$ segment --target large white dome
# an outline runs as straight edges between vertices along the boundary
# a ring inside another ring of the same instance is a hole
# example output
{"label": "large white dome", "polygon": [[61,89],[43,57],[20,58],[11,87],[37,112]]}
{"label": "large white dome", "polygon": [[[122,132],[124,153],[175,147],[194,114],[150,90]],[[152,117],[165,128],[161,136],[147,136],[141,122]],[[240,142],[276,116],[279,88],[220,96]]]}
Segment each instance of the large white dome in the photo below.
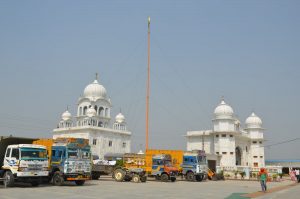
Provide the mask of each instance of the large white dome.
{"label": "large white dome", "polygon": [[71,119],[72,118],[71,114],[67,109],[62,115],[62,120],[66,121]]}
{"label": "large white dome", "polygon": [[262,120],[253,112],[245,121],[246,128],[262,128]]}
{"label": "large white dome", "polygon": [[232,119],[234,115],[234,111],[233,111],[232,107],[225,103],[226,102],[222,99],[221,103],[215,108],[214,113],[216,119]]}
{"label": "large white dome", "polygon": [[99,84],[97,80],[94,80],[94,82],[88,85],[84,90],[84,92],[83,97],[90,98],[101,98],[105,99],[107,97],[107,93],[105,88],[100,84]]}

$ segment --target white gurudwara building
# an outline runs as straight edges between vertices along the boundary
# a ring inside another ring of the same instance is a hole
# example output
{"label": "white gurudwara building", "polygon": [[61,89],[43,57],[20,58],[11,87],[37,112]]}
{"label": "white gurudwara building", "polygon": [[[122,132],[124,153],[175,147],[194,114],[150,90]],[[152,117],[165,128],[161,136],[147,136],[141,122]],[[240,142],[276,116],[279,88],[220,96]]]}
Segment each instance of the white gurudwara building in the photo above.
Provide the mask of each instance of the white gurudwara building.
{"label": "white gurudwara building", "polygon": [[107,156],[112,156],[130,152],[131,138],[131,132],[127,130],[127,126],[125,120],[125,116],[121,113],[117,114],[113,123],[111,121],[111,110],[112,106],[111,101],[107,94],[106,89],[98,82],[96,74],[96,79],[90,84],[85,87],[83,94],[78,100],[77,113],[75,117],[72,117],[71,113],[67,110],[62,114],[62,117],[56,129],[53,130],[53,138],[64,137],[84,138],[89,140],[93,155],[98,155],[100,159],[102,159]]}
{"label": "white gurudwara building", "polygon": [[189,131],[186,133],[187,145],[187,151],[204,149],[208,155],[211,155],[217,157],[217,167],[227,170],[234,170],[238,167],[258,168],[265,166],[264,145],[264,129],[262,126],[262,120],[253,112],[245,121],[245,128],[242,128],[239,120],[235,115],[233,109],[222,99],[221,103],[215,108],[212,123],[212,130]]}

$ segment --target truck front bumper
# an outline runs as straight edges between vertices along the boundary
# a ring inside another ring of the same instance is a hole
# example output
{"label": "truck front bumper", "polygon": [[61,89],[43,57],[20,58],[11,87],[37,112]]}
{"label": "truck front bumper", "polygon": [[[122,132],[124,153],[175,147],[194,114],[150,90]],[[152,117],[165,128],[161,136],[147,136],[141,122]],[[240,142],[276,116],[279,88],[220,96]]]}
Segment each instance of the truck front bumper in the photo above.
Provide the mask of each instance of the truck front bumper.
{"label": "truck front bumper", "polygon": [[91,175],[89,174],[65,174],[65,179],[68,181],[83,180],[89,180],[91,179]]}
{"label": "truck front bumper", "polygon": [[45,177],[49,175],[49,172],[47,171],[27,171],[29,172],[25,171],[27,172],[19,172],[15,173],[18,174],[15,176],[20,177]]}

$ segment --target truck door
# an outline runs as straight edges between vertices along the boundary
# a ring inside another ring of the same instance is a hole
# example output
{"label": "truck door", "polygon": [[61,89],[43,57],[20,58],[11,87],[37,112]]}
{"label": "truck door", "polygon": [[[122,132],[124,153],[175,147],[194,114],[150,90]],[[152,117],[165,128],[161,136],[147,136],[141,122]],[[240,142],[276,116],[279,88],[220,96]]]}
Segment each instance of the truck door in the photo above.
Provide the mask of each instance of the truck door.
{"label": "truck door", "polygon": [[62,163],[62,159],[64,156],[64,152],[66,152],[62,149],[53,149],[52,152],[51,165],[55,165],[57,166],[61,164]]}
{"label": "truck door", "polygon": [[17,165],[19,158],[19,149],[17,148],[12,148],[8,147],[6,153],[4,162],[4,166],[8,167],[17,166]]}
{"label": "truck door", "polygon": [[9,146],[6,150],[5,157],[3,161],[3,166],[7,168],[9,167],[10,159],[11,149]]}

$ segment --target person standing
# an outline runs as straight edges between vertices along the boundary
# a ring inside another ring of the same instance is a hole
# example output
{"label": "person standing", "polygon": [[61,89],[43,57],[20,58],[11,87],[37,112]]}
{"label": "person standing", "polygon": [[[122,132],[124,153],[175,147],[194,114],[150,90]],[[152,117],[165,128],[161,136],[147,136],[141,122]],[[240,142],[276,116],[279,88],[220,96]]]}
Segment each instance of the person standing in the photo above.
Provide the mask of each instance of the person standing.
{"label": "person standing", "polygon": [[296,170],[295,168],[295,173],[297,182],[299,183],[300,179],[300,172],[298,168]]}
{"label": "person standing", "polygon": [[263,168],[261,168],[259,173],[258,173],[260,181],[261,187],[263,192],[266,192],[267,190],[267,184],[266,186],[267,180],[267,173],[265,169]]}

